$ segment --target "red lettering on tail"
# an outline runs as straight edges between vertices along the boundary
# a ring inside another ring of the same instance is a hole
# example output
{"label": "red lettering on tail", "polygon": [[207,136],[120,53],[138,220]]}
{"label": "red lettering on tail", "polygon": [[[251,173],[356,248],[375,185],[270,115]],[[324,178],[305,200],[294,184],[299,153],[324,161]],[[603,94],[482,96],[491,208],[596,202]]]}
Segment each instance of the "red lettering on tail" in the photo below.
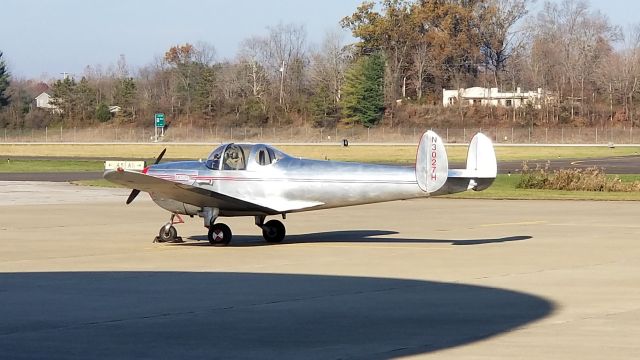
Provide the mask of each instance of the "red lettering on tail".
{"label": "red lettering on tail", "polygon": [[437,144],[436,146],[437,139],[436,137],[432,137],[431,152],[431,180],[437,181],[437,155],[438,157],[437,148]]}

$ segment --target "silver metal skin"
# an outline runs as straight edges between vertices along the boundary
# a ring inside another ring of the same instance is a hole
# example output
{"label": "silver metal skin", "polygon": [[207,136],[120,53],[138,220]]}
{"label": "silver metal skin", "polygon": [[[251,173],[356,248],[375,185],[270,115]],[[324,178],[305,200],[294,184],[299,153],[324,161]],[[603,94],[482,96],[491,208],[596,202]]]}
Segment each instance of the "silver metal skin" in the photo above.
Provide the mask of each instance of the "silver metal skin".
{"label": "silver metal skin", "polygon": [[[230,146],[237,146],[249,151],[245,170],[209,169],[206,164],[212,162],[182,162],[158,164],[148,169],[148,175],[203,188],[235,198],[246,199],[274,210],[277,213],[305,211],[429,196],[416,185],[415,168],[353,163],[299,159],[288,156],[271,147],[261,144],[224,144],[213,152],[208,161],[218,152],[223,151]],[[152,194],[152,198],[162,207],[170,211],[186,214],[195,214],[200,210],[190,206],[170,205],[161,194]],[[220,216],[236,216],[275,215],[253,209],[220,209]],[[278,155],[272,162],[261,166],[257,160],[257,149],[263,149]]]}
{"label": "silver metal skin", "polygon": [[205,227],[212,225],[219,216],[254,216],[257,225],[265,229],[264,222],[266,216],[290,213],[447,194],[471,189],[482,190],[491,184],[497,173],[495,154],[490,140],[482,134],[477,134],[470,144],[466,169],[449,170],[445,147],[440,138],[430,130],[423,135],[418,148],[416,167],[406,167],[304,159],[292,157],[266,144],[223,144],[211,152],[206,161],[184,161],[155,164],[148,167],[141,173],[119,169],[105,172],[104,177],[108,180],[121,185],[150,193],[152,199],[161,207],[174,214],[197,215],[203,218]]}

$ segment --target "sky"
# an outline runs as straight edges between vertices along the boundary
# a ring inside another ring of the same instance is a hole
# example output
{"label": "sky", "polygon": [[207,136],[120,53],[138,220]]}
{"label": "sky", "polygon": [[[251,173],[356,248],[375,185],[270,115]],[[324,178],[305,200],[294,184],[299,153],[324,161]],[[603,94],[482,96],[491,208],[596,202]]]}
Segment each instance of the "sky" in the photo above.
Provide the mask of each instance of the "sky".
{"label": "sky", "polygon": [[[342,31],[346,43],[353,40],[348,31],[339,28],[340,19],[353,13],[363,0],[128,0],[3,0],[0,9],[0,49],[11,73],[15,77],[48,79],[61,77],[62,72],[81,75],[87,65],[101,65],[103,69],[115,65],[122,53],[130,67],[136,68],[152,63],[156,57],[160,57],[174,44],[205,42],[215,47],[218,60],[234,58],[241,41],[255,35],[265,35],[269,26],[292,23],[305,26],[310,44],[320,44],[327,31]],[[640,2],[624,0],[590,0],[591,9],[598,9],[607,14],[613,23],[622,26],[640,22]],[[539,8],[543,1],[539,0],[533,9]]]}

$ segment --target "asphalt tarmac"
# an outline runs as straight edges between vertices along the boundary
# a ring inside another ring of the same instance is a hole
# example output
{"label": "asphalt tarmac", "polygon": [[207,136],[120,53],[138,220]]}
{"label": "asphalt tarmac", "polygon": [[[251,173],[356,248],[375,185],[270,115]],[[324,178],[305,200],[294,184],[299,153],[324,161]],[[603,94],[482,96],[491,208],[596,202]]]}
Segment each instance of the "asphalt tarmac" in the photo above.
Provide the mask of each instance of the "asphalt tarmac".
{"label": "asphalt tarmac", "polygon": [[10,359],[158,359],[213,358],[344,359],[359,358],[514,359],[640,359],[640,227],[636,202],[513,201],[421,199],[289,215],[285,223],[289,234],[282,245],[265,245],[251,218],[223,219],[235,233],[231,247],[211,247],[204,239],[201,219],[188,219],[177,228],[185,244],[153,244],[152,239],[169,216],[142,194],[132,205],[124,206],[127,190],[85,188],[62,183],[0,182],[0,357]]}
{"label": "asphalt tarmac", "polygon": [[[636,155],[626,156],[612,157],[593,159],[559,159],[539,160],[527,161],[527,166],[533,169],[538,165],[542,167],[547,167],[552,170],[572,168],[588,168],[593,167],[602,168],[608,174],[640,174],[640,156]],[[521,172],[523,165],[523,160],[517,160],[515,161],[498,161],[498,172],[502,174],[511,173],[516,173]]]}

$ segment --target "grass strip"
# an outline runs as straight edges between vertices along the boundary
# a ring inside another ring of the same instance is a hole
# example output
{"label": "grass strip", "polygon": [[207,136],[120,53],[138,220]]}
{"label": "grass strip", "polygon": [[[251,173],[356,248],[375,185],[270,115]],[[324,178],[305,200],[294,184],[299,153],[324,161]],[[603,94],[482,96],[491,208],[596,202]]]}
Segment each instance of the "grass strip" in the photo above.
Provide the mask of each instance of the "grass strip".
{"label": "grass strip", "polygon": [[104,168],[104,162],[100,161],[66,160],[10,160],[12,159],[0,161],[0,172],[5,173],[33,173],[56,172],[73,172],[96,171],[102,171]]}
{"label": "grass strip", "polygon": [[[534,189],[518,189],[516,186],[520,180],[520,174],[515,175],[498,175],[492,186],[486,190],[478,192],[470,191],[445,196],[451,198],[477,199],[518,200],[592,200],[615,201],[636,201],[640,200],[640,192],[611,192],[577,191],[544,190]],[[617,175],[623,182],[632,182],[640,179],[640,175]]]}
{"label": "grass strip", "polygon": [[[125,160],[138,159],[154,159],[166,146],[167,150],[166,158],[179,159],[204,159],[219,144],[203,145],[165,144],[119,144],[115,145],[95,144],[0,144],[0,159],[4,159],[18,156],[51,157],[117,158]],[[311,145],[280,145],[276,147],[293,156],[317,159],[381,163],[413,164],[415,160],[417,145],[368,145],[344,147],[337,144],[333,146]],[[585,159],[619,156],[640,155],[640,147],[622,147],[610,148],[603,146],[532,147],[528,146],[518,147],[496,146],[497,158],[503,161],[521,160],[572,159],[578,158]],[[451,162],[460,162],[466,160],[467,146],[447,146],[448,157]]]}

